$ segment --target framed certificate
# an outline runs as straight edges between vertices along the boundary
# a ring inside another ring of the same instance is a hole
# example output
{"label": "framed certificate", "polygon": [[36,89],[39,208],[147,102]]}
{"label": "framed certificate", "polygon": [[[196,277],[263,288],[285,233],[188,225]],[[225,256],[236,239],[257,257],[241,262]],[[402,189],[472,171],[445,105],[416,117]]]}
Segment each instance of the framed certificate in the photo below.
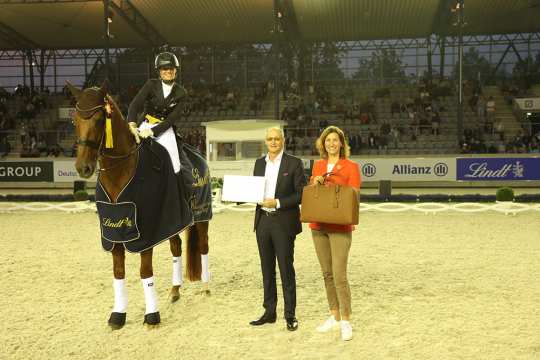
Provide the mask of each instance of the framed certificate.
{"label": "framed certificate", "polygon": [[265,182],[265,178],[261,176],[251,176],[229,175],[224,175],[224,178],[221,201],[256,203],[260,203],[264,200]]}

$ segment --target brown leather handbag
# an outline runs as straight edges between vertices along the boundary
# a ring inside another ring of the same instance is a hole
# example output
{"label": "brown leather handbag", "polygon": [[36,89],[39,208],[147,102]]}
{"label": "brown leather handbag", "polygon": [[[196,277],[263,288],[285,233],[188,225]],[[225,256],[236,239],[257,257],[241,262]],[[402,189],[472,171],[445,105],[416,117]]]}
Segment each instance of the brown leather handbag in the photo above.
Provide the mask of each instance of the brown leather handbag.
{"label": "brown leather handbag", "polygon": [[304,187],[302,195],[300,221],[310,223],[321,223],[345,225],[357,225],[359,221],[359,202],[358,191],[354,188],[346,185],[324,184],[312,184]]}

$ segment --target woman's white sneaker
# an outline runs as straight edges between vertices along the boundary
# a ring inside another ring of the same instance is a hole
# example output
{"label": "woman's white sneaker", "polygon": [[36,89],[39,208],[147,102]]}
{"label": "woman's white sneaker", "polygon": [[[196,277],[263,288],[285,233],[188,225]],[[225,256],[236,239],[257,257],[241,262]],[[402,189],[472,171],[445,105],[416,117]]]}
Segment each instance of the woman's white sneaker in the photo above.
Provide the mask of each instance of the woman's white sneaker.
{"label": "woman's white sneaker", "polygon": [[335,328],[339,325],[339,322],[334,319],[336,318],[332,315],[321,325],[316,328],[317,332],[324,333],[325,333]]}
{"label": "woman's white sneaker", "polygon": [[346,321],[342,320],[341,322],[340,320],[341,336],[342,340],[347,341],[351,340],[353,335],[352,332],[352,326],[351,326],[349,321]]}

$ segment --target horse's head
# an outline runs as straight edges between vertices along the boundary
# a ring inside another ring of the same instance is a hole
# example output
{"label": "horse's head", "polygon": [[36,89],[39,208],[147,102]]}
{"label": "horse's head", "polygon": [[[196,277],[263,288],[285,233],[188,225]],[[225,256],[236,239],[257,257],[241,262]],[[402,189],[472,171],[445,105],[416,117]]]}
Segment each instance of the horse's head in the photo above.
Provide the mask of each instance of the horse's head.
{"label": "horse's head", "polygon": [[106,115],[105,110],[107,90],[107,82],[105,81],[101,87],[94,87],[81,90],[74,87],[68,81],[67,85],[72,94],[76,99],[76,112],[74,116],[74,122],[77,141],[77,158],[75,166],[80,176],[84,178],[89,178],[94,172],[96,168],[98,156],[103,142]]}

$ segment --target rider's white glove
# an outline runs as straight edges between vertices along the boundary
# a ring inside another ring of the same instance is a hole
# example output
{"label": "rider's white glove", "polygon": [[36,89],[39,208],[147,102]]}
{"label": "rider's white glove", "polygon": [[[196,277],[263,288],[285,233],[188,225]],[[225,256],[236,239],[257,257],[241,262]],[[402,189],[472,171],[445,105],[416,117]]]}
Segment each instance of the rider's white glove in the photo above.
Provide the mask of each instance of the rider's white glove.
{"label": "rider's white glove", "polygon": [[149,137],[153,137],[154,134],[152,130],[150,129],[144,129],[139,131],[139,136],[144,139],[148,138]]}
{"label": "rider's white glove", "polygon": [[129,122],[128,124],[130,132],[131,132],[134,137],[137,144],[141,143],[140,142],[139,131],[135,122]]}

